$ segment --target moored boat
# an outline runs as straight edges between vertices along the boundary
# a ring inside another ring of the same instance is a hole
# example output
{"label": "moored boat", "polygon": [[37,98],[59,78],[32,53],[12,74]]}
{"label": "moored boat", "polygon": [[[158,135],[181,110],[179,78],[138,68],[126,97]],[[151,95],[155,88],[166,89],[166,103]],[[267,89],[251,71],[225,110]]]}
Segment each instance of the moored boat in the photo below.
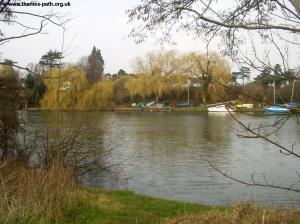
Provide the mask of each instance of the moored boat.
{"label": "moored boat", "polygon": [[188,103],[185,103],[177,104],[176,107],[192,107],[193,105],[192,104],[187,102]]}
{"label": "moored boat", "polygon": [[250,103],[246,103],[248,104],[237,104],[235,107],[238,109],[253,109],[254,105]]}
{"label": "moored boat", "polygon": [[290,102],[286,104],[285,103],[286,108],[292,109],[293,108],[297,108],[295,109],[299,108],[300,110],[300,102]]}
{"label": "moored boat", "polygon": [[272,113],[281,114],[285,114],[290,113],[290,109],[286,108],[285,108],[281,105],[272,105],[272,106],[265,109],[265,112]]}
{"label": "moored boat", "polygon": [[213,107],[208,107],[208,111],[211,112],[234,112],[234,111],[233,109],[229,107],[224,104],[220,104],[222,105],[211,106]]}

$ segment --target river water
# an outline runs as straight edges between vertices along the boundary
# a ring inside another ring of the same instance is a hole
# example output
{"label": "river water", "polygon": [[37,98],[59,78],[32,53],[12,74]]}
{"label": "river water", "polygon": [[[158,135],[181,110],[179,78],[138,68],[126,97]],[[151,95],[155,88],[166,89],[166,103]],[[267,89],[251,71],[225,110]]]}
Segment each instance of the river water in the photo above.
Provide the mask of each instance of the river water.
{"label": "river water", "polygon": [[[246,135],[230,115],[221,113],[212,114],[204,113],[151,113],[129,112],[61,112],[64,118],[60,123],[77,124],[83,123],[89,127],[86,131],[87,136],[83,146],[93,145],[100,150],[106,148],[110,150],[107,160],[110,169],[99,175],[96,169],[85,175],[82,181],[84,185],[115,189],[126,189],[142,194],[170,199],[215,205],[227,205],[237,201],[252,200],[269,204],[277,203],[286,206],[300,206],[300,193],[295,193],[269,188],[249,187],[224,177],[211,166],[208,162],[230,175],[247,182],[251,181],[252,173],[257,182],[286,186],[299,182],[300,160],[293,157],[282,154],[275,146],[260,139],[246,138],[239,138],[237,134]],[[268,137],[288,148],[300,149],[300,126],[293,117],[287,121],[278,131]],[[55,121],[54,112],[24,112],[23,116],[30,125],[42,129]],[[279,116],[255,117],[237,114],[237,118],[252,127],[269,124],[285,117]],[[261,128],[260,132],[264,134],[270,132],[272,128]],[[300,184],[293,187],[300,189]]]}

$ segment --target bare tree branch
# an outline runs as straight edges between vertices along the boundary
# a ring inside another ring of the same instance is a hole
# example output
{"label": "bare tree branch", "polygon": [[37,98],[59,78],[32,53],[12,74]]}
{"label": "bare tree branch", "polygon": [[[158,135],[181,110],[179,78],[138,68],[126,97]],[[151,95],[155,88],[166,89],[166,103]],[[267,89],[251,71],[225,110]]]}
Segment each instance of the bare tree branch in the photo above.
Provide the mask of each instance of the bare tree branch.
{"label": "bare tree branch", "polygon": [[262,187],[273,188],[282,190],[291,191],[298,193],[300,193],[300,189],[294,188],[294,187],[300,183],[300,181],[299,181],[288,186],[274,185],[276,184],[271,183],[270,184],[264,175],[264,182],[266,183],[257,182],[255,179],[255,173],[252,173],[251,176],[251,182],[247,182],[240,179],[236,178],[229,174],[225,172],[220,169],[214,164],[209,161],[208,160],[209,165],[215,170],[221,174],[225,177],[230,179],[234,181],[248,186],[255,187]]}
{"label": "bare tree branch", "polygon": [[[292,149],[289,149],[270,139],[266,137],[261,135],[255,131],[238,119],[229,111],[228,111],[233,119],[245,130],[257,137],[262,139],[276,146],[284,152],[285,152],[298,158],[300,158],[300,154],[296,152]],[[277,148],[273,149],[276,150],[276,149]]]}

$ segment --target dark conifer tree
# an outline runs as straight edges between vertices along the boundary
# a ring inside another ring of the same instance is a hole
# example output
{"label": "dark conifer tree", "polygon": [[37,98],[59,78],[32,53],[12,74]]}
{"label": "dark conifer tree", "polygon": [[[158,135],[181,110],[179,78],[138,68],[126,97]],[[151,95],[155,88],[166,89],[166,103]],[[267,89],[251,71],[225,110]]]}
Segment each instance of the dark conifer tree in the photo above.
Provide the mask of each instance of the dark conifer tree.
{"label": "dark conifer tree", "polygon": [[90,84],[96,83],[96,82],[100,80],[103,75],[104,69],[104,61],[101,54],[101,51],[94,46],[92,51],[91,55],[88,56],[88,65],[87,74],[87,78]]}

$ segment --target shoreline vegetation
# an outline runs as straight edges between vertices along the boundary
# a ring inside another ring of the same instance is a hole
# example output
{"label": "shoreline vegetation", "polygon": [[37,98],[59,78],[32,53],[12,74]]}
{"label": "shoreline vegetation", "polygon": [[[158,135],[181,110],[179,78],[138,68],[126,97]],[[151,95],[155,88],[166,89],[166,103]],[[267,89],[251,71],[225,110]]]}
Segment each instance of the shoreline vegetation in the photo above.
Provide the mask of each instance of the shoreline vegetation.
{"label": "shoreline vegetation", "polygon": [[[201,106],[182,108],[171,107],[170,109],[145,109],[141,110],[141,108],[133,107],[121,106],[123,107],[106,108],[94,110],[87,110],[67,109],[61,109],[58,111],[94,111],[113,112],[158,112],[181,112],[179,111],[186,112],[207,112],[207,108],[205,106]],[[33,111],[53,111],[57,109],[49,109],[38,107],[33,107],[35,108],[30,108],[24,109],[22,110]]]}
{"label": "shoreline vegetation", "polygon": [[[209,55],[209,61],[204,54],[192,52],[182,55],[173,50],[171,51],[158,51],[150,52],[143,57],[137,59],[134,64],[136,72],[129,74],[122,69],[116,74],[103,74],[103,66],[97,74],[92,74],[89,65],[84,66],[80,64],[70,64],[63,66],[45,68],[40,76],[36,77],[29,73],[23,80],[22,100],[19,104],[19,108],[36,107],[52,110],[107,110],[130,111],[135,109],[129,108],[133,103],[138,107],[155,102],[162,102],[155,105],[158,109],[151,106],[150,111],[164,111],[171,106],[187,103],[200,106],[189,108],[171,108],[176,111],[191,110],[207,111],[204,105],[225,102],[237,101],[241,103],[257,105],[284,104],[293,100],[297,103],[299,82],[295,81],[292,86],[290,80],[282,79],[280,84],[273,90],[271,82],[264,85],[258,80],[241,85],[235,80],[227,61],[213,51]],[[214,66],[208,71],[202,71],[208,64]],[[274,90],[280,97],[274,103]],[[295,89],[291,97],[291,88]],[[1,66],[7,70],[12,68]]]}
{"label": "shoreline vegetation", "polygon": [[132,192],[116,190],[111,191],[100,189],[83,187],[78,185],[74,178],[74,171],[70,168],[63,167],[60,163],[53,162],[48,168],[30,168],[24,163],[3,163],[0,167],[1,180],[0,189],[0,223],[38,223],[42,224],[47,223],[73,223],[77,224],[86,223],[138,223],[187,224],[196,223],[215,224],[219,223],[244,224],[258,223],[271,224],[285,224],[300,223],[300,209],[287,209],[272,207],[260,207],[251,202],[243,202],[227,207],[219,207],[168,200],[146,196],[139,195]]}
{"label": "shoreline vegetation", "polygon": [[[186,107],[171,107],[166,109],[162,109],[148,108],[143,109],[136,107],[124,106],[120,106],[109,108],[109,107],[101,109],[90,110],[86,109],[87,110],[71,109],[59,109],[59,111],[93,111],[114,112],[208,112],[207,106],[203,105],[198,105],[200,106]],[[54,111],[57,109],[51,109],[39,107],[30,107],[26,109],[22,109],[22,110],[29,111]],[[247,109],[239,110],[239,112],[263,112],[265,108],[256,108],[252,109]]]}

